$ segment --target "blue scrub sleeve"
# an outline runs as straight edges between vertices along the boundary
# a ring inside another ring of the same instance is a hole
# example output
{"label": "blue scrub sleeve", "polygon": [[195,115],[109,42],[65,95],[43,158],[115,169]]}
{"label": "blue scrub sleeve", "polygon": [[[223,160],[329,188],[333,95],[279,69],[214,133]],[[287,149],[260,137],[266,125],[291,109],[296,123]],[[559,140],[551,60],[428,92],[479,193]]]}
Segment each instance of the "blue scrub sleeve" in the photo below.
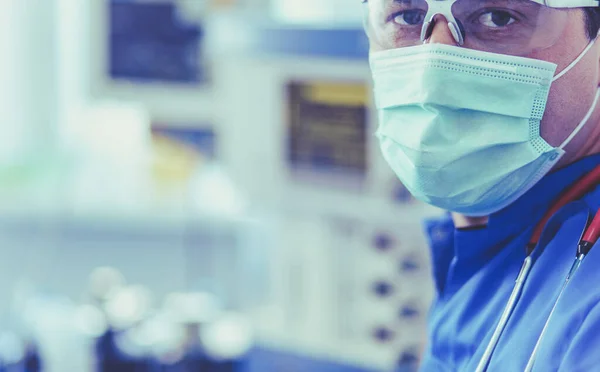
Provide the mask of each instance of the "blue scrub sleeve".
{"label": "blue scrub sleeve", "polygon": [[598,303],[588,314],[572,340],[563,360],[558,370],[560,372],[585,372],[600,371],[600,303]]}

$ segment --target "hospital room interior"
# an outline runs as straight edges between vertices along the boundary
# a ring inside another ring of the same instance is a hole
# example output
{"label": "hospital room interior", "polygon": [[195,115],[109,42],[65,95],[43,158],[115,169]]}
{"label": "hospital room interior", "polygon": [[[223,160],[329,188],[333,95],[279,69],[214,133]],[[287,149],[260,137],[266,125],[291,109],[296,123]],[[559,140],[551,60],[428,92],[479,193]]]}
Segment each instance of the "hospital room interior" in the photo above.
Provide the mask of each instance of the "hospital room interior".
{"label": "hospital room interior", "polygon": [[[0,372],[416,372],[425,346],[427,313],[434,295],[429,252],[423,221],[443,212],[414,200],[382,158],[375,134],[378,129],[360,0],[5,0],[1,4],[0,169]],[[448,232],[439,230],[428,235],[442,239]]]}

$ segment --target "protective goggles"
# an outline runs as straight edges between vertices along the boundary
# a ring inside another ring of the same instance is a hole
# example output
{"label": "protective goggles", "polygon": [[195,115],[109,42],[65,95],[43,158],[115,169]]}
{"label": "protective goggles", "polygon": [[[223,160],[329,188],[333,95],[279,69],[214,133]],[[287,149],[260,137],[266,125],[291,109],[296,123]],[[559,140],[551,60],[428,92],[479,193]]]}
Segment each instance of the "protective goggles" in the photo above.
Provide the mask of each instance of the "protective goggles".
{"label": "protective goggles", "polygon": [[599,7],[599,0],[364,0],[365,14],[365,26],[370,39],[381,49],[392,49],[420,45],[430,37],[436,22],[443,18],[435,16],[442,15],[448,23],[448,27],[457,44],[472,49],[496,53],[521,56],[550,47],[558,41],[568,24],[568,8],[591,7]]}

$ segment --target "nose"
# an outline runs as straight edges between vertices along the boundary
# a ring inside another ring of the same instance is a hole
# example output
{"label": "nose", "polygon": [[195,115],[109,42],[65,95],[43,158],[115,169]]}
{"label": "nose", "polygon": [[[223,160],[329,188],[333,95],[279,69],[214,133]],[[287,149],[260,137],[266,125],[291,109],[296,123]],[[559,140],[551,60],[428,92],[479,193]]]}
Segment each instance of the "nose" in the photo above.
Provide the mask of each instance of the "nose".
{"label": "nose", "polygon": [[444,16],[440,14],[434,16],[432,21],[433,25],[431,26],[432,28],[429,33],[429,37],[425,41],[425,43],[436,44],[444,44],[448,45],[457,46],[458,44],[451,31],[449,27],[448,22]]}

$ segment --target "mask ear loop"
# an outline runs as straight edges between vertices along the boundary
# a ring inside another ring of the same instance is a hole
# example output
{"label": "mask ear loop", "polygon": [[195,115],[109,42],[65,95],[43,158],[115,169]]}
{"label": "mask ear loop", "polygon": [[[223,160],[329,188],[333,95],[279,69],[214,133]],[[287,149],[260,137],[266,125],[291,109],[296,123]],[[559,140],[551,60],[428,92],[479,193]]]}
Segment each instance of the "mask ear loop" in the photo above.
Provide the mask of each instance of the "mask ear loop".
{"label": "mask ear loop", "polygon": [[595,38],[588,45],[580,55],[570,64],[558,74],[553,78],[553,82],[556,81],[562,77],[578,64],[587,54],[591,49],[593,47],[597,40],[600,35],[600,31],[599,31]]}
{"label": "mask ear loop", "polygon": [[[580,123],[566,140],[561,144],[560,149],[564,149],[568,145],[587,123],[591,117],[594,112],[600,98],[600,88],[598,88],[592,105],[590,109],[586,115]],[[563,76],[575,66],[589,52],[594,45],[600,35],[600,30],[595,39],[591,41],[581,54],[565,69],[554,78],[553,81],[557,80]]]}

